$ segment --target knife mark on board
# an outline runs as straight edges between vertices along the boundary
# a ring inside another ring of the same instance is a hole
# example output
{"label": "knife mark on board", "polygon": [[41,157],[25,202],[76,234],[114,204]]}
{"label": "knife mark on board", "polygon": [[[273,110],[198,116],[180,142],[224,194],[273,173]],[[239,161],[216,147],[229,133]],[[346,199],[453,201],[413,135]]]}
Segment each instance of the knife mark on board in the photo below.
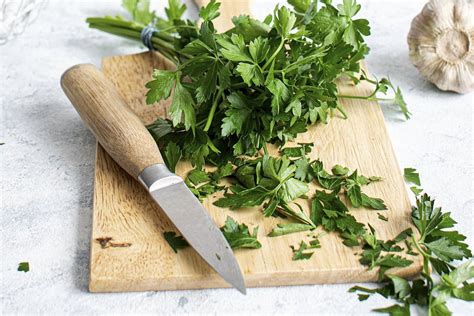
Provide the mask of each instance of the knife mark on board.
{"label": "knife mark on board", "polygon": [[102,249],[105,249],[110,247],[117,248],[124,248],[129,247],[133,244],[132,243],[124,242],[115,242],[111,241],[114,239],[111,237],[100,237],[95,239],[100,245]]}

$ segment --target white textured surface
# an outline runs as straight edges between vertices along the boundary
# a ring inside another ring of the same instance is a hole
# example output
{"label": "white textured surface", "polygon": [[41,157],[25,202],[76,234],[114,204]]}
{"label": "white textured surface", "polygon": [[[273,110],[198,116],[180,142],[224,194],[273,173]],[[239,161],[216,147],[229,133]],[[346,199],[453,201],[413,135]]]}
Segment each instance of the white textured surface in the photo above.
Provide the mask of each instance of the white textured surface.
{"label": "white textured surface", "polygon": [[[88,29],[83,20],[88,16],[98,16],[120,12],[119,1],[50,1],[48,6],[20,37],[0,47],[0,81],[1,127],[0,142],[6,142],[0,148],[2,165],[1,264],[0,310],[4,313],[90,314],[109,313],[255,313],[262,314],[289,313],[366,314],[373,308],[392,304],[377,296],[360,304],[354,294],[347,293],[350,284],[249,289],[246,297],[229,289],[111,294],[92,294],[87,291],[93,181],[94,138],[85,128],[59,87],[59,77],[65,69],[77,63],[90,62],[99,65],[101,57],[138,52],[142,49],[138,44]],[[459,222],[458,228],[467,235],[469,244],[473,245],[473,230],[472,213],[474,205],[473,185],[473,96],[440,92],[421,78],[409,62],[405,37],[411,20],[420,10],[425,1],[403,0],[365,0],[361,14],[371,21],[373,35],[368,40],[372,51],[367,61],[372,74],[381,76],[387,74],[403,89],[414,117],[406,123],[392,106],[384,106],[384,112],[395,150],[401,166],[413,166],[421,172],[423,185]],[[452,301],[449,305],[456,314],[473,314],[473,304]],[[253,5],[254,12],[261,17],[273,7],[273,0]],[[20,261],[29,261],[31,270],[27,273],[15,271]]]}

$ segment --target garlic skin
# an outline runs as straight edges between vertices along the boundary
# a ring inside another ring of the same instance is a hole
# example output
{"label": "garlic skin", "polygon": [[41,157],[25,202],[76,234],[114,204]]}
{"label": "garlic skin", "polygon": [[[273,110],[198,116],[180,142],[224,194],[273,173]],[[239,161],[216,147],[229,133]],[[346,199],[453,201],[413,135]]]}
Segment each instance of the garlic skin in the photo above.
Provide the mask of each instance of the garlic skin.
{"label": "garlic skin", "polygon": [[424,77],[442,90],[460,93],[466,93],[474,91],[474,2],[470,0],[431,0],[424,7],[420,14],[413,19],[407,40],[408,40],[410,59]]}

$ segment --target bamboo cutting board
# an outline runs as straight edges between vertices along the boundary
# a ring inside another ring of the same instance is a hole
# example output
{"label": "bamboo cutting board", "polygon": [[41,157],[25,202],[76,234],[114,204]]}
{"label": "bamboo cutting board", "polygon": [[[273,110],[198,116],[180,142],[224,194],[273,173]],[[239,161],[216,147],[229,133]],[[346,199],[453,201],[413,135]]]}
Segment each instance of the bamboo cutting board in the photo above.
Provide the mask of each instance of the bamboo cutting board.
{"label": "bamboo cutting board", "polygon": [[[156,205],[137,181],[133,179],[115,163],[99,144],[96,159],[90,274],[90,290],[94,292],[111,292],[210,288],[229,286],[189,247],[175,254],[163,237],[163,231],[177,231],[166,216]],[[383,213],[390,220],[386,222],[377,219],[377,211],[355,209],[350,212],[360,221],[374,226],[380,239],[393,238],[400,232],[410,226],[410,205],[402,176],[389,139],[380,107],[377,103],[358,100],[342,100],[349,118],[345,120],[335,116],[328,125],[319,124],[297,139],[298,142],[314,142],[313,158],[320,158],[328,169],[335,164],[343,164],[364,174],[382,176],[385,181],[365,187],[364,193],[384,199],[389,209]],[[292,261],[291,245],[297,246],[302,239],[309,240],[306,232],[271,238],[266,236],[282,219],[264,217],[258,209],[231,211],[218,208],[211,203],[221,196],[217,194],[203,203],[219,226],[223,225],[227,215],[252,227],[259,225],[259,238],[263,248],[256,250],[236,250],[235,254],[243,272],[248,287],[307,284],[373,281],[377,279],[377,270],[369,271],[358,262],[357,249],[346,248],[335,234],[326,234],[319,239],[323,248],[317,249],[310,260]],[[144,84],[150,79],[153,68],[167,68],[172,67],[159,54],[146,52],[142,54],[104,58],[102,68],[105,74],[116,86],[133,111],[148,125],[158,116],[166,116],[169,101],[153,106],[146,106]],[[341,82],[339,86],[342,94],[365,95],[370,94],[370,87],[363,84],[356,87]],[[232,2],[228,0],[223,3],[224,15],[229,15],[225,8],[231,8],[240,14],[248,10],[247,1]],[[416,260],[410,267],[398,270],[397,274],[409,277],[421,272],[421,260]],[[191,165],[182,162],[177,169],[178,175],[185,176]],[[225,20],[217,25],[225,30]]]}

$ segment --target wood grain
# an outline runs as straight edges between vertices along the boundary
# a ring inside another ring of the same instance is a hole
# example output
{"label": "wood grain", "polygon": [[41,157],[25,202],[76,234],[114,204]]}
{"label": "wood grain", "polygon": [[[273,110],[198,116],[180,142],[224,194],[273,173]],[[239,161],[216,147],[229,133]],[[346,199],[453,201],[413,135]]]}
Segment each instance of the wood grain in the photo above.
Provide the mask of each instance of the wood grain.
{"label": "wood grain", "polygon": [[135,178],[148,166],[163,162],[160,152],[153,138],[149,133],[140,118],[131,111],[117,91],[115,87],[103,73],[93,65],[88,64],[74,66],[66,71],[61,78],[61,86],[81,117],[83,121],[91,130],[96,137],[98,141],[122,168]]}
{"label": "wood grain", "polygon": [[[176,255],[163,238],[163,231],[177,230],[137,182],[125,173],[102,148],[97,146],[90,275],[90,291],[97,292],[137,291],[211,288],[229,286],[190,248],[180,251]],[[349,116],[347,120],[337,117],[332,118],[328,125],[318,124],[295,141],[314,142],[313,158],[319,158],[329,167],[337,163],[358,169],[363,175],[377,175],[383,177],[383,182],[372,184],[364,189],[367,194],[384,199],[389,209],[383,214],[390,219],[386,222],[377,219],[377,212],[364,209],[351,209],[351,213],[361,222],[370,223],[377,231],[379,239],[389,239],[410,226],[410,205],[402,176],[391,145],[380,106],[375,102],[355,100],[343,100],[344,107]],[[213,206],[212,202],[221,196],[217,194],[203,203],[218,225],[222,226],[227,215],[252,227],[259,225],[258,237],[263,247],[258,250],[237,250],[235,254],[243,272],[248,287],[307,284],[373,281],[377,279],[377,270],[369,271],[358,262],[358,257],[354,253],[361,250],[346,247],[335,234],[326,234],[320,238],[322,248],[318,249],[310,260],[292,261],[291,245],[298,245],[301,240],[309,240],[306,232],[271,238],[265,236],[283,219],[263,217],[261,211],[255,208],[238,211],[224,210]],[[103,70],[106,76],[111,79],[133,111],[146,123],[151,123],[156,116],[167,116],[168,101],[151,107],[145,105],[144,96],[146,91],[144,84],[150,79],[152,68],[170,68],[169,64],[156,53],[143,53],[136,55],[111,57],[103,60]],[[370,88],[363,84],[356,87],[340,81],[339,86],[343,94],[364,95],[369,94]],[[407,268],[394,270],[397,274],[407,277],[415,276],[422,270],[420,257],[410,257],[416,262]],[[111,242],[130,243],[128,247],[104,247],[96,240],[105,237],[112,238]],[[180,163],[177,167],[177,173],[183,177],[191,167],[188,163]],[[307,210],[307,202],[301,201]]]}

